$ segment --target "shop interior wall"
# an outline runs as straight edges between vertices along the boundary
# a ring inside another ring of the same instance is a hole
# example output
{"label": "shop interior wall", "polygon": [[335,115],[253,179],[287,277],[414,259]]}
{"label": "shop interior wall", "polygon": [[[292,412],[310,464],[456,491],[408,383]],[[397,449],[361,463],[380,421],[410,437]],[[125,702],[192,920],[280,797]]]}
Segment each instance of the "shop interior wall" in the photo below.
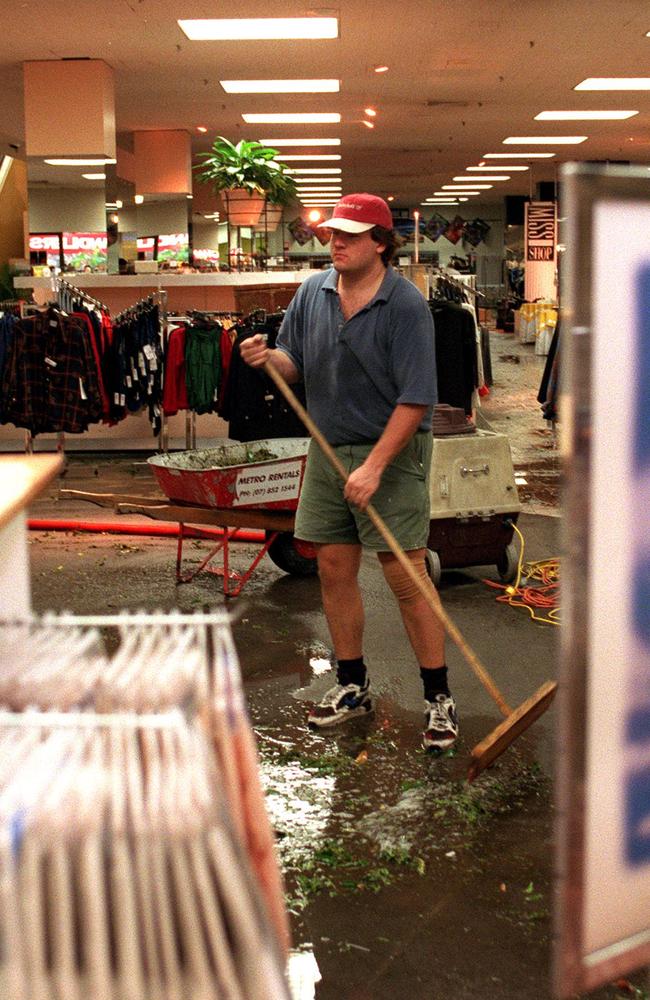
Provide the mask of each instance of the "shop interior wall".
{"label": "shop interior wall", "polygon": [[24,223],[27,206],[27,168],[24,161],[13,159],[0,192],[0,268],[6,266],[10,258],[23,258],[25,251]]}
{"label": "shop interior wall", "polygon": [[105,199],[103,189],[93,188],[86,191],[78,189],[60,187],[45,189],[30,185],[29,194],[29,225],[31,233],[56,232],[74,232],[87,233],[106,232],[106,223]]}

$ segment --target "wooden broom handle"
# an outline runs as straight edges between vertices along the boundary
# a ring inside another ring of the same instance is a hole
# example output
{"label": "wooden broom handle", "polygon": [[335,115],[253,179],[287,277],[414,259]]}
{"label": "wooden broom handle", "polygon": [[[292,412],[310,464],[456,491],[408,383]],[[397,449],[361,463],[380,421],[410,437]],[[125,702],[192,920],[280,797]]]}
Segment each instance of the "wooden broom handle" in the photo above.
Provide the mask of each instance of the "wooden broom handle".
{"label": "wooden broom handle", "polygon": [[[418,573],[390,530],[373,506],[369,504],[366,509],[368,516],[404,570],[423,596],[443,626],[446,632],[458,648],[475,674],[506,719],[511,715],[512,710],[478,657],[468,644],[461,633],[435,598],[430,588]],[[264,366],[265,371],[277,386],[286,400],[300,418],[331,464],[344,481],[347,481],[347,471],[332,448],[283,377],[271,361],[267,361]]]}

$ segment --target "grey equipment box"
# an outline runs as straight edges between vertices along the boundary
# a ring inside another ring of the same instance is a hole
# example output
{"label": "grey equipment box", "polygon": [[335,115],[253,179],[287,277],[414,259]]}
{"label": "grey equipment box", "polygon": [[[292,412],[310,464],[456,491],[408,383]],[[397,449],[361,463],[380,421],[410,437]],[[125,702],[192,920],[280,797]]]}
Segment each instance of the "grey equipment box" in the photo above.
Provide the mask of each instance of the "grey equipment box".
{"label": "grey equipment box", "polygon": [[435,584],[439,583],[441,570],[488,564],[494,564],[502,581],[509,584],[515,577],[517,568],[517,549],[512,540],[516,521],[521,510],[507,435],[474,428],[471,433],[435,435],[430,478],[431,516],[428,543],[428,569]]}

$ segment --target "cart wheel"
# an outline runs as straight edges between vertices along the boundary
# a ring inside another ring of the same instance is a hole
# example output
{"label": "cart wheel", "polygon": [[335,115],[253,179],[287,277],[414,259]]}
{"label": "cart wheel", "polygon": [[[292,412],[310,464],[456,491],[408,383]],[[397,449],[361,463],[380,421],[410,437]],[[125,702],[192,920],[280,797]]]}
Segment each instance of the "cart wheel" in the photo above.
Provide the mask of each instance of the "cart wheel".
{"label": "cart wheel", "polygon": [[425,556],[425,563],[427,572],[435,587],[439,586],[441,578],[441,562],[438,553],[434,550],[426,549]]}
{"label": "cart wheel", "polygon": [[506,547],[502,555],[496,563],[496,567],[502,582],[506,583],[510,583],[516,578],[518,565],[518,553],[515,545],[512,541]]}
{"label": "cart wheel", "polygon": [[[268,549],[268,554],[273,562],[281,569],[289,574],[301,576],[309,576],[317,574],[317,562],[314,550],[304,542],[297,541],[292,532],[283,532],[278,534]],[[273,532],[267,532],[267,537]]]}

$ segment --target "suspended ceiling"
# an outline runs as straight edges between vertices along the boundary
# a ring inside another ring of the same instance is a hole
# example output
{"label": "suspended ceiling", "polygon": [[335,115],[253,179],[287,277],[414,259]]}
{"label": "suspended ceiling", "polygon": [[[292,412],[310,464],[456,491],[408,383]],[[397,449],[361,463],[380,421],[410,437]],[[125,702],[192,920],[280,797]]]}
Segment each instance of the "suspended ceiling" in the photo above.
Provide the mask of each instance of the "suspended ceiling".
{"label": "suspended ceiling", "polygon": [[[484,192],[483,203],[501,199],[506,194],[528,194],[539,180],[554,180],[558,164],[572,159],[650,162],[650,92],[608,93],[576,92],[573,88],[587,76],[640,77],[650,74],[650,5],[642,0],[547,0],[534,2],[467,0],[344,0],[338,8],[312,7],[296,2],[189,0],[47,0],[3,0],[12,12],[3,19],[0,47],[0,152],[19,153],[24,141],[22,75],[23,60],[86,57],[104,59],[115,69],[117,131],[187,128],[196,151],[209,147],[208,138],[220,133],[232,139],[301,136],[340,137],[344,191],[367,190],[394,197],[396,206],[414,208],[489,152],[556,151],[556,156]],[[178,18],[300,16],[339,16],[339,39],[318,41],[190,42],[177,25]],[[219,79],[282,78],[340,78],[339,94],[291,95],[227,95]],[[343,117],[339,125],[246,125],[241,113],[268,111],[336,111]],[[625,122],[534,122],[535,114],[548,109],[627,109],[641,112]],[[506,136],[550,135],[588,135],[587,142],[571,147],[503,146]],[[368,105],[378,109],[373,130],[362,125]],[[388,73],[376,74],[373,67],[388,64]],[[207,137],[195,131],[198,125],[208,127]]]}

